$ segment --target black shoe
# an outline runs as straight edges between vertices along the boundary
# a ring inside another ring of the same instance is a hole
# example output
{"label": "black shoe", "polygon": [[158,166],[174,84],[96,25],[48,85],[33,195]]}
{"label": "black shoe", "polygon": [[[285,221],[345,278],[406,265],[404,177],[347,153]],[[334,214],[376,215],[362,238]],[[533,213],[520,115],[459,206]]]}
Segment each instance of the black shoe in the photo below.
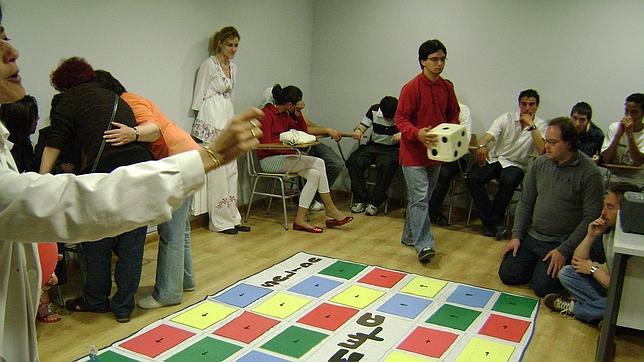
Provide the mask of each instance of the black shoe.
{"label": "black shoe", "polygon": [[497,241],[498,239],[498,241],[502,240],[505,236],[507,232],[507,230],[505,226],[503,225],[497,225],[495,228],[494,235]]}
{"label": "black shoe", "polygon": [[480,233],[484,236],[491,237],[495,237],[496,235],[495,230],[484,227],[484,230]]}
{"label": "black shoe", "polygon": [[251,228],[249,226],[237,225],[236,224],[235,229],[236,231],[241,232],[250,232],[251,230]]}
{"label": "black shoe", "polygon": [[236,235],[238,232],[239,231],[235,228],[232,228],[230,229],[223,230],[218,232],[221,233],[229,235]]}
{"label": "black shoe", "polygon": [[114,314],[116,321],[120,323],[128,323],[130,320],[130,314]]}
{"label": "black shoe", "polygon": [[449,225],[448,220],[441,212],[436,212],[438,213],[432,214],[431,213],[430,218],[431,222],[437,225],[442,226],[447,226]]}
{"label": "black shoe", "polygon": [[418,256],[418,260],[423,263],[428,262],[434,255],[435,257],[435,250],[432,248],[424,248],[419,252]]}
{"label": "black shoe", "polygon": [[414,246],[413,242],[407,242],[403,240],[401,240],[401,242],[403,245],[412,247]]}

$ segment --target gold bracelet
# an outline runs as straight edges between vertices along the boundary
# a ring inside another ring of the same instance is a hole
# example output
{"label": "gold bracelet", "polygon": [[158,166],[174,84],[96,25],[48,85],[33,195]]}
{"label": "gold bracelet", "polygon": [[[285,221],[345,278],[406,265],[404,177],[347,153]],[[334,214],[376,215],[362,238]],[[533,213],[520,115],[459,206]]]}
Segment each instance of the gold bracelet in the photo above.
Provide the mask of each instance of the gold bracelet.
{"label": "gold bracelet", "polygon": [[221,156],[208,147],[207,146],[203,146],[211,160],[212,160],[214,164],[214,168],[217,168],[221,166],[223,162],[222,161]]}

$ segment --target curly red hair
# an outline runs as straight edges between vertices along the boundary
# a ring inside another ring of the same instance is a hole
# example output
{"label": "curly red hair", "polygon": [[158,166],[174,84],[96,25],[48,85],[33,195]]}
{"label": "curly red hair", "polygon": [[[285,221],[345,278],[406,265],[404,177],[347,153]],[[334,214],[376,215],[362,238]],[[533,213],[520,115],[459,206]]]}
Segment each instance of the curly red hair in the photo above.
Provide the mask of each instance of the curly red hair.
{"label": "curly red hair", "polygon": [[58,91],[63,92],[75,86],[94,80],[97,76],[92,67],[84,58],[78,57],[71,57],[67,59],[64,59],[61,63],[50,75],[50,81],[52,86]]}

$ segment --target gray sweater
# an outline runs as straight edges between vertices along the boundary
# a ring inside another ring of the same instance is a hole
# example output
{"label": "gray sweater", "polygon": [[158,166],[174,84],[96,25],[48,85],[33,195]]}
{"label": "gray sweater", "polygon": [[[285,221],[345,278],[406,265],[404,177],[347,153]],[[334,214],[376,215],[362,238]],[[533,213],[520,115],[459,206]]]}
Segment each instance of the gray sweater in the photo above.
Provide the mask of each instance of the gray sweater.
{"label": "gray sweater", "polygon": [[544,242],[561,243],[557,250],[568,259],[585,236],[588,224],[599,216],[603,205],[603,179],[598,168],[591,159],[580,151],[576,151],[570,160],[560,165],[543,155],[539,157],[533,162],[523,183],[523,191],[515,213],[514,227],[512,231],[513,238],[523,239],[527,232],[531,237]]}

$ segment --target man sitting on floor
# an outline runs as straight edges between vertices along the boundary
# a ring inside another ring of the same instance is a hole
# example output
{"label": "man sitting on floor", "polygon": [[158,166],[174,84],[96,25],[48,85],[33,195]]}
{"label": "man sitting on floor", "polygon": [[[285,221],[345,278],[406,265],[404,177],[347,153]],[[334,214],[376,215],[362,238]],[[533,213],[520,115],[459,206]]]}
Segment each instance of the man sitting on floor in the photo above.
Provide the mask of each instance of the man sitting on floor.
{"label": "man sitting on floor", "polygon": [[[347,161],[347,167],[351,181],[351,188],[354,203],[351,208],[351,212],[358,213],[365,212],[369,217],[378,214],[380,205],[386,200],[388,189],[399,167],[399,147],[400,133],[396,127],[394,118],[398,102],[395,97],[386,96],[377,104],[372,105],[353,132],[352,137],[357,140],[361,140],[366,130],[373,125],[373,130],[368,143],[364,145],[360,145],[357,150],[353,152]],[[375,183],[371,193],[368,193],[364,176],[365,172],[372,164],[376,165],[377,173]]]}
{"label": "man sitting on floor", "polygon": [[[545,122],[536,116],[539,103],[539,95],[535,90],[529,89],[521,92],[518,97],[519,107],[519,112],[508,112],[496,119],[479,144],[476,153],[478,164],[474,164],[468,176],[467,185],[484,227],[483,235],[496,237],[500,241],[506,233],[506,227],[504,220],[506,211],[516,188],[520,185],[533,150],[540,154],[544,153],[544,142],[542,137],[546,127]],[[491,179],[497,179],[499,183],[496,195],[492,203],[489,197],[486,186]],[[488,150],[488,145],[491,141],[495,141],[495,145]]]}
{"label": "man sitting on floor", "polygon": [[610,275],[608,270],[600,267],[596,262],[590,259],[590,252],[595,239],[602,236],[608,267],[610,267],[613,255],[612,250],[615,226],[618,213],[624,193],[628,191],[640,191],[637,186],[625,183],[616,183],[611,185],[605,198],[601,216],[588,225],[586,235],[583,241],[578,245],[573,254],[572,265],[567,265],[560,271],[558,276],[561,283],[572,298],[567,298],[558,293],[547,294],[543,303],[551,310],[565,314],[572,315],[576,318],[586,322],[595,323],[603,318],[607,303],[606,291],[610,280]]}
{"label": "man sitting on floor", "polygon": [[599,215],[602,208],[603,180],[599,169],[590,158],[578,150],[578,140],[576,131],[569,118],[562,117],[551,120],[546,132],[546,154],[537,158],[532,164],[524,181],[522,194],[517,206],[511,240],[505,245],[501,252],[502,261],[498,273],[502,282],[509,285],[517,285],[527,283],[537,296],[541,297],[561,290],[561,286],[556,278],[557,274],[570,258],[574,250],[584,237],[586,226]]}

